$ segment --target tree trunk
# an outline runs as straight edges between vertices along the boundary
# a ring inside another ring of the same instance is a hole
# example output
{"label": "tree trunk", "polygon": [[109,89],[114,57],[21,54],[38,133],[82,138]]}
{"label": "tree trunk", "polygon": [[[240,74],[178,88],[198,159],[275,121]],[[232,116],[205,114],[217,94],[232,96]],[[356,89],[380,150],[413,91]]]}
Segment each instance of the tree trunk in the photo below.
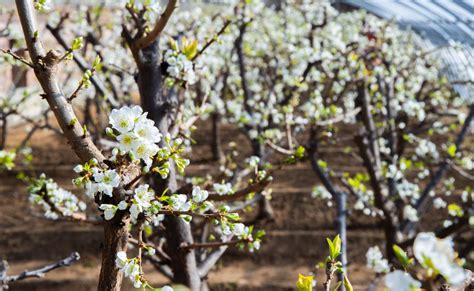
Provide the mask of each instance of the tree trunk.
{"label": "tree trunk", "polygon": [[186,244],[193,244],[193,239],[190,224],[178,217],[171,216],[167,216],[164,221],[164,225],[166,229],[165,233],[167,244],[166,250],[171,259],[171,266],[174,276],[173,281],[188,286],[191,290],[196,291],[200,290],[201,286],[201,279],[198,273],[196,259],[194,250],[181,249],[181,245]]}
{"label": "tree trunk", "polygon": [[395,253],[393,249],[393,245],[398,243],[399,232],[397,228],[392,226],[391,222],[386,218],[385,219],[384,224],[384,229],[386,241],[386,252],[387,258],[389,262],[393,262],[397,260],[396,259]]}
{"label": "tree trunk", "polygon": [[102,254],[102,265],[99,279],[98,290],[101,291],[120,291],[123,277],[123,275],[115,265],[116,254],[120,251],[126,251],[127,247],[129,222],[129,218],[123,220],[122,216],[117,216],[113,219],[108,221],[104,221],[104,238]]}
{"label": "tree trunk", "polygon": [[[154,120],[161,133],[165,135],[169,132],[169,128],[175,117],[178,105],[178,100],[176,95],[171,92],[165,95],[163,91],[163,77],[160,66],[158,39],[150,45],[140,51],[140,61],[137,81],[141,98],[142,108],[147,112],[150,119]],[[181,218],[169,216],[165,218],[164,225],[166,229],[165,234],[167,244],[166,249],[167,253],[171,258],[170,266],[173,271],[173,281],[187,286],[193,291],[200,289],[201,281],[198,271],[194,250],[183,250],[181,246],[187,244],[193,244],[193,239],[190,224],[184,222]],[[156,177],[150,183],[159,196],[165,189],[169,189],[170,193],[175,193],[177,186],[174,166],[171,162],[170,174],[166,180]]]}
{"label": "tree trunk", "polygon": [[212,151],[213,155],[213,159],[220,162],[223,160],[224,156],[222,148],[221,124],[221,117],[219,113],[213,113],[212,116],[212,128],[213,138],[211,146]]}

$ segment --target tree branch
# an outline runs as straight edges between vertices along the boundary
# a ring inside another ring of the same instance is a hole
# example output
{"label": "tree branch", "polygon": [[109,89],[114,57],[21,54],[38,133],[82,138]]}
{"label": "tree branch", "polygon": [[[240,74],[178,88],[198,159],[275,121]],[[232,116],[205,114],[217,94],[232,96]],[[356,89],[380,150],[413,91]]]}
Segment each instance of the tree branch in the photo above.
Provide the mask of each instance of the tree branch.
{"label": "tree branch", "polygon": [[32,1],[24,0],[16,0],[16,4],[21,23],[28,49],[34,68],[35,73],[45,93],[44,95],[56,117],[60,126],[74,151],[83,162],[86,162],[93,158],[97,159],[101,163],[105,158],[88,135],[84,133],[82,126],[79,122],[77,117],[60,88],[56,74],[58,62],[60,56],[57,51],[51,50],[46,54],[42,43],[38,36],[39,31],[37,25]]}
{"label": "tree branch", "polygon": [[162,15],[158,18],[152,31],[135,42],[135,47],[139,49],[144,48],[151,44],[161,33],[164,29],[170,18],[173,12],[177,7],[178,0],[169,0],[166,8]]}
{"label": "tree branch", "polygon": [[[55,28],[48,24],[47,23],[46,27],[51,33],[61,46],[66,50],[68,49],[68,45],[66,43],[60,32],[61,28],[59,25]],[[106,89],[104,85],[100,82],[96,76],[91,76],[90,80],[97,92],[99,96],[105,96]],[[89,66],[84,58],[80,55],[76,53],[77,54],[73,54],[73,58],[76,63],[80,69],[84,72],[89,68]],[[113,106],[119,105],[115,102],[111,102]],[[111,99],[111,101],[116,101],[112,99]]]}
{"label": "tree branch", "polygon": [[34,68],[33,64],[32,64],[23,58],[24,57],[19,56],[9,49],[0,49],[2,52],[11,56],[18,61],[19,61],[24,64],[31,68]]}
{"label": "tree branch", "polygon": [[272,181],[271,176],[266,176],[265,178],[242,189],[238,191],[231,195],[226,195],[210,194],[208,198],[208,200],[215,201],[222,201],[235,200],[239,198],[243,197],[248,194],[255,192],[259,192],[265,189]]}
{"label": "tree branch", "polygon": [[[202,278],[206,277],[210,270],[214,267],[217,262],[228,248],[228,245],[224,245],[209,254],[206,258],[198,267],[198,272],[200,277]],[[231,237],[227,238],[230,242],[231,238]]]}
{"label": "tree branch", "polygon": [[[457,221],[450,225],[446,227],[441,228],[435,231],[435,233],[436,237],[441,238],[445,238],[456,232],[457,232],[469,224],[469,218],[467,214],[466,216],[460,217]],[[404,248],[408,247],[412,245],[415,239],[415,237],[406,240],[401,243],[400,246]]]}
{"label": "tree branch", "polygon": [[8,284],[21,280],[29,278],[41,278],[45,276],[45,274],[49,272],[58,268],[70,266],[76,262],[80,259],[79,253],[75,252],[68,257],[56,263],[49,265],[43,267],[32,271],[25,271],[17,275],[6,276],[6,272],[8,268],[8,265],[6,261],[0,262],[0,275],[5,274],[5,276],[0,277],[0,288],[3,287],[8,286]]}
{"label": "tree branch", "polygon": [[[441,165],[423,191],[415,207],[420,215],[421,217],[425,212],[432,200],[429,194],[437,185],[439,183],[446,172],[450,167],[449,158],[447,158]],[[463,126],[456,139],[455,143],[457,152],[461,146],[468,132],[471,123],[474,117],[474,104],[470,106],[469,113],[464,122]],[[402,229],[405,232],[411,231],[415,227],[414,223],[405,220]]]}
{"label": "tree branch", "polygon": [[223,34],[227,28],[231,23],[231,21],[230,20],[226,20],[223,26],[211,39],[211,40],[206,43],[191,60],[191,61],[195,61],[199,56],[203,54],[206,49],[217,40],[219,36]]}
{"label": "tree branch", "polygon": [[237,244],[243,242],[245,242],[245,240],[232,240],[230,241],[211,242],[199,243],[194,243],[190,245],[184,245],[180,247],[183,249],[187,249],[206,248],[215,248],[223,246],[228,246]]}

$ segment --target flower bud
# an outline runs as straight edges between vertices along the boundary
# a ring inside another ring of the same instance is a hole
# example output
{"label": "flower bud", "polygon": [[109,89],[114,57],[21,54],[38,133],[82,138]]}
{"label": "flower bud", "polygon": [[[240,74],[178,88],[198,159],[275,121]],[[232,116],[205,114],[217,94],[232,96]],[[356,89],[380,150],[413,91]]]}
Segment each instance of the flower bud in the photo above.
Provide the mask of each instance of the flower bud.
{"label": "flower bud", "polygon": [[105,131],[107,136],[114,138],[117,136],[115,135],[112,128],[108,127],[105,129]]}
{"label": "flower bud", "polygon": [[80,165],[76,165],[73,169],[74,172],[76,173],[80,173],[84,170],[83,166],[79,164]]}

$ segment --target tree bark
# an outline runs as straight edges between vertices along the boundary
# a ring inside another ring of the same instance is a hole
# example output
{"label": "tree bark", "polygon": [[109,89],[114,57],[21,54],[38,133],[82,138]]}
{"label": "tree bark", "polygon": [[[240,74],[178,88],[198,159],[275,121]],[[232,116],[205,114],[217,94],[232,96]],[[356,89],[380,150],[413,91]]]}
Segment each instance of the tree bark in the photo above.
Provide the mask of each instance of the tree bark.
{"label": "tree bark", "polygon": [[[148,113],[148,117],[155,121],[156,126],[160,129],[161,134],[166,135],[169,131],[170,126],[175,117],[178,105],[178,100],[174,91],[164,95],[163,84],[164,77],[161,71],[160,64],[161,63],[157,39],[148,46],[139,51],[140,61],[138,67],[138,73],[137,80],[143,109]],[[172,216],[167,216],[164,222],[167,245],[166,249],[167,253],[171,258],[170,266],[173,272],[173,282],[185,285],[194,291],[200,290],[201,280],[198,271],[195,254],[194,250],[187,250],[180,247],[184,245],[194,244],[190,225],[180,218]],[[150,182],[158,195],[169,189],[170,193],[174,193],[177,189],[176,176],[174,166],[172,163],[169,176],[166,180],[157,177]]]}
{"label": "tree bark", "polygon": [[121,214],[112,220],[104,221],[104,242],[102,253],[102,265],[99,279],[98,290],[109,290],[117,291],[121,290],[123,275],[116,267],[115,261],[116,255],[119,251],[126,251],[127,247],[128,236],[129,218],[122,220]]}
{"label": "tree bark", "polygon": [[212,127],[213,139],[211,145],[211,147],[213,155],[213,159],[220,162],[223,160],[224,156],[222,148],[222,144],[221,125],[221,117],[219,113],[213,113],[212,116]]}
{"label": "tree bark", "polygon": [[84,162],[94,158],[101,162],[105,159],[99,149],[97,148],[88,134],[84,132],[83,128],[73,110],[72,106],[67,100],[60,87],[57,76],[57,66],[60,59],[60,55],[57,51],[51,50],[46,53],[40,38],[37,36],[38,28],[32,1],[24,0],[16,0],[16,5],[29,54],[34,68],[35,74],[44,92],[43,97],[46,99],[71,147],[79,158]]}

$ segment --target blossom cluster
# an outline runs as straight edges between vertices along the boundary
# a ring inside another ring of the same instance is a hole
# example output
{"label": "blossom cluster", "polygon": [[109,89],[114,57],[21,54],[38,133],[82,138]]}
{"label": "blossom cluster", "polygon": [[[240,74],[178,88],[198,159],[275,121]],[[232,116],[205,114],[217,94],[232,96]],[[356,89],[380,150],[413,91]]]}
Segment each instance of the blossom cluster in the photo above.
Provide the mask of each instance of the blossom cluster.
{"label": "blossom cluster", "polygon": [[141,287],[143,282],[142,281],[141,274],[140,265],[137,258],[128,259],[126,253],[122,251],[121,251],[117,253],[116,258],[115,264],[120,270],[120,271],[124,273],[125,277],[127,277],[133,282],[133,286],[136,288],[140,288]]}
{"label": "blossom cluster", "polygon": [[416,238],[413,245],[413,251],[415,257],[421,265],[427,268],[432,268],[444,277],[449,284],[453,286],[457,286],[463,283],[467,276],[467,272],[459,264],[457,255],[454,249],[454,243],[450,237],[442,239],[437,238],[433,233],[419,233]]}
{"label": "blossom cluster", "polygon": [[164,57],[164,61],[167,65],[166,71],[169,76],[178,80],[181,80],[185,82],[190,85],[195,83],[197,78],[194,70],[194,66],[191,60],[184,54],[178,51],[169,49],[165,52]]}
{"label": "blossom cluster", "polygon": [[157,144],[161,140],[162,136],[158,129],[154,124],[154,121],[147,118],[147,114],[143,112],[140,106],[135,106],[131,107],[125,106],[119,109],[113,109],[108,120],[113,129],[107,129],[109,134],[115,136],[117,140],[120,144],[118,148],[121,154],[130,154],[133,160],[138,159],[143,161],[148,168],[150,168],[153,162],[153,158],[158,152],[159,148]]}
{"label": "blossom cluster", "polygon": [[215,190],[218,195],[226,195],[233,194],[233,192],[232,185],[229,183],[214,183],[213,186],[214,192]]}
{"label": "blossom cluster", "polygon": [[29,200],[33,205],[37,205],[43,208],[45,217],[52,219],[57,219],[61,216],[71,216],[75,213],[81,212],[86,209],[86,204],[78,199],[78,197],[72,193],[60,187],[51,179],[46,178],[46,174],[41,174],[39,178],[32,181],[28,189],[29,195]]}
{"label": "blossom cluster", "polygon": [[378,246],[370,247],[366,254],[367,266],[369,268],[373,270],[374,272],[379,273],[385,273],[389,271],[390,270],[388,261],[387,260],[383,258],[383,255],[380,250]]}
{"label": "blossom cluster", "polygon": [[323,186],[317,185],[319,186],[314,186],[311,193],[311,197],[327,201],[328,206],[332,206],[332,196],[330,192]]}
{"label": "blossom cluster", "polygon": [[[454,250],[454,246],[451,238],[438,239],[434,233],[421,232],[417,235],[413,244],[413,252],[414,256],[420,265],[432,274],[440,274],[445,279],[447,283],[454,287],[463,284],[467,276],[467,271],[460,265],[461,261]],[[385,278],[385,286],[391,290],[413,290],[410,288],[417,288],[421,287],[421,282],[417,281],[406,271],[396,270],[390,272],[390,266],[387,260],[383,258],[383,255],[377,246],[370,248],[366,254],[367,260],[367,266],[377,273],[386,273]],[[413,260],[408,258],[403,251],[399,250],[399,256],[406,257],[401,262],[405,269],[407,265],[413,264]]]}
{"label": "blossom cluster", "polygon": [[[124,276],[128,278],[132,281],[134,287],[137,288],[149,286],[147,282],[144,281],[142,272],[138,257],[134,258],[127,258],[127,254],[123,251],[119,251],[116,256],[115,264],[120,271],[123,272]],[[167,285],[166,285],[158,289],[153,288],[153,290],[168,291],[173,291],[174,289]]]}
{"label": "blossom cluster", "polygon": [[[220,234],[223,241],[233,237],[237,238],[237,244],[242,248],[247,246],[250,251],[258,250],[264,233],[260,231],[254,232],[253,227],[237,222],[241,219],[237,213],[230,212],[230,208],[225,205],[216,205],[207,199],[210,195],[209,190],[194,184],[189,194],[175,193],[156,193],[149,184],[141,183],[130,183],[127,176],[127,167],[135,165],[146,165],[140,168],[142,176],[157,174],[162,178],[166,178],[170,170],[170,160],[173,160],[179,172],[183,172],[189,161],[180,156],[183,147],[181,139],[171,139],[170,134],[162,136],[152,121],[147,118],[140,107],[136,106],[130,107],[126,106],[119,109],[115,109],[111,112],[109,120],[111,127],[107,129],[107,134],[118,142],[118,146],[112,150],[112,157],[102,164],[93,159],[84,164],[78,165],[73,169],[79,176],[72,181],[77,186],[84,187],[88,196],[97,200],[105,220],[113,220],[118,214],[128,216],[134,224],[140,222],[145,227],[158,226],[164,219],[165,215],[171,215],[178,216],[188,223],[196,216],[211,220],[216,227],[216,232]],[[140,270],[140,263],[138,258],[127,259],[125,253],[118,253],[116,264],[133,283],[136,288],[140,287],[146,282]],[[223,182],[211,185],[215,195],[229,195],[233,193],[232,184]],[[257,179],[262,178],[266,171],[258,171],[258,158],[253,158],[248,161],[249,166],[254,167],[257,172]],[[125,195],[113,192],[116,188],[130,187]],[[150,247],[146,247],[149,253],[156,251]]]}

